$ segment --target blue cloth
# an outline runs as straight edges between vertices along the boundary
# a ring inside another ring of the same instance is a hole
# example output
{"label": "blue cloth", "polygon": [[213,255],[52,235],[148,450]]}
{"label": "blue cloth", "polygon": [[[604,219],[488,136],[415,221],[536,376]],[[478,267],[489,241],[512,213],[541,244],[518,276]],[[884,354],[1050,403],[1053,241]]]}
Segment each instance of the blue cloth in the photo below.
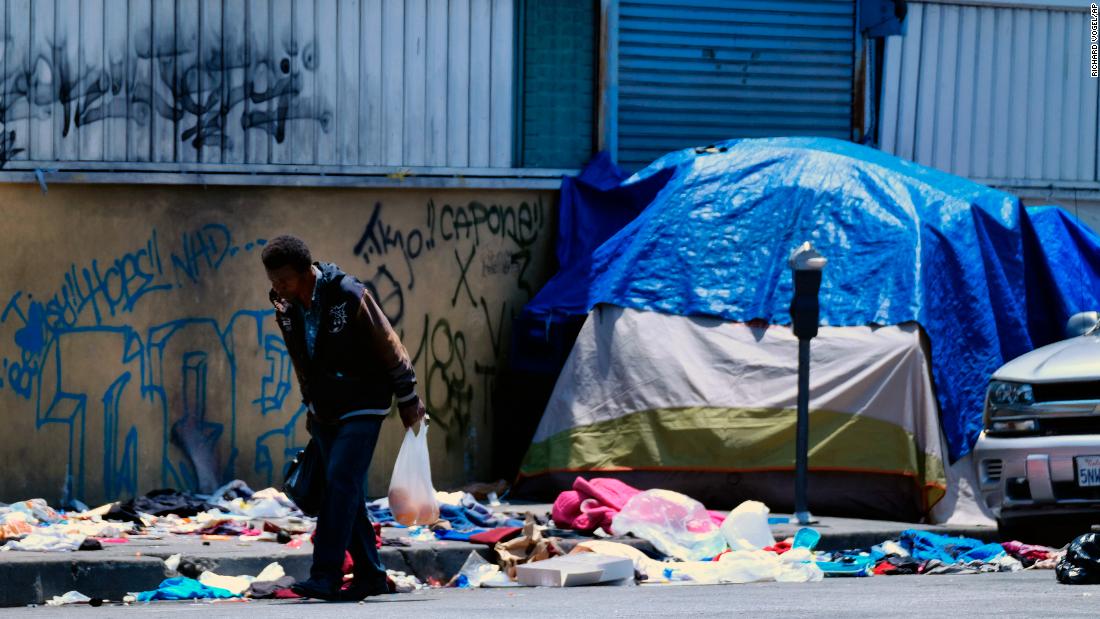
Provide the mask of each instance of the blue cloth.
{"label": "blue cloth", "polygon": [[[665,156],[619,185],[563,185],[563,203],[572,211],[583,211],[575,202],[579,194],[597,214],[607,204],[626,204],[633,209],[652,195],[647,208],[594,251],[590,272],[584,273],[581,247],[571,241],[558,247],[563,269],[524,310],[529,313],[577,312],[577,289],[591,281],[583,312],[600,303],[686,316],[701,315],[743,322],[758,319],[774,324],[788,324],[793,281],[786,260],[793,249],[809,239],[829,260],[821,290],[821,323],[834,326],[919,322],[930,341],[932,370],[944,430],[952,462],[968,453],[981,430],[985,390],[990,375],[1003,363],[1057,338],[1073,304],[1066,300],[1087,288],[1082,304],[1100,294],[1100,248],[1095,235],[1057,212],[1040,211],[1033,222],[1014,196],[853,143],[823,137],[724,141],[714,152],[678,151]],[[564,217],[561,235],[585,233],[576,229],[579,216]],[[1080,273],[1058,272],[1063,260],[1069,260]]]}
{"label": "blue cloth", "polygon": [[383,525],[404,526],[398,524],[393,516],[392,512],[389,508],[381,507],[372,502],[366,505],[369,517],[372,522]]}
{"label": "blue cloth", "polygon": [[988,545],[981,541],[971,538],[946,536],[924,531],[910,529],[902,532],[899,541],[900,545],[907,550],[914,559],[922,563],[933,559],[949,564],[959,562],[970,553],[977,551],[977,555],[966,560],[978,559],[985,561],[983,557],[989,555],[989,547],[996,546],[995,544]]}
{"label": "blue cloth", "polygon": [[215,599],[224,599],[240,597],[225,589],[204,585],[197,580],[185,577],[175,577],[166,579],[155,590],[136,593],[136,601],[145,602],[159,600]]}
{"label": "blue cloth", "polygon": [[473,535],[491,530],[492,529],[474,527],[467,530],[461,531],[441,529],[434,532],[437,539],[448,541],[460,541],[467,542]]}
{"label": "blue cloth", "polygon": [[[523,520],[511,519],[496,515],[491,509],[481,504],[469,493],[463,497],[461,505],[440,504],[440,518],[449,522],[454,532],[474,534],[493,528],[523,526]],[[367,508],[371,521],[376,523],[399,526],[389,509],[370,503]],[[442,539],[459,539],[455,537]]]}
{"label": "blue cloth", "polygon": [[990,562],[1006,554],[1004,548],[998,543],[988,543],[971,550],[965,553],[958,558],[958,562],[966,563],[977,560],[986,563]]}

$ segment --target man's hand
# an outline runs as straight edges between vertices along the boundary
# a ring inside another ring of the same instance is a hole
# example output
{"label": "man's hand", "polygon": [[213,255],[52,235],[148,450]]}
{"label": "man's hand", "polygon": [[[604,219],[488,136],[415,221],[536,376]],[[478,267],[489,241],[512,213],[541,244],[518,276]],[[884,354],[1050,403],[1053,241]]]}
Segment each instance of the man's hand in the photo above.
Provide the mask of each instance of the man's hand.
{"label": "man's hand", "polygon": [[422,401],[417,397],[413,402],[409,402],[407,406],[399,406],[399,413],[403,424],[406,429],[410,428],[423,418],[426,414],[426,409]]}
{"label": "man's hand", "polygon": [[276,310],[278,314],[286,314],[290,308],[290,304],[286,300],[281,298],[274,290],[269,290],[269,299]]}

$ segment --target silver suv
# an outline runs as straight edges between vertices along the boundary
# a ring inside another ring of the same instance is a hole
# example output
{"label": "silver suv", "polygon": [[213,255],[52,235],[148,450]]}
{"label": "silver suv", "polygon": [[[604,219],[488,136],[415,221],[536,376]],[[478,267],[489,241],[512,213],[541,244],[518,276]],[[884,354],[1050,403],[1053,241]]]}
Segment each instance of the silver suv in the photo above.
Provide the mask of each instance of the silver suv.
{"label": "silver suv", "polygon": [[1073,316],[1067,327],[1067,334],[1083,334],[1032,351],[1004,365],[992,376],[985,403],[984,430],[973,450],[982,500],[997,518],[1002,530],[1031,517],[1053,514],[1068,515],[1100,514],[1100,325],[1098,312],[1087,312]]}

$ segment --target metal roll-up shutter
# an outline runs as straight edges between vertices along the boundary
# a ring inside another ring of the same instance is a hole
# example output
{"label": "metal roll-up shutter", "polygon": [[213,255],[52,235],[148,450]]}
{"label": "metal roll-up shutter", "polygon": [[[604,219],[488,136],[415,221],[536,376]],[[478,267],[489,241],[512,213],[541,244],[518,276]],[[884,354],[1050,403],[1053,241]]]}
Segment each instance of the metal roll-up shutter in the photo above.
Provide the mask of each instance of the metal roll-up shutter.
{"label": "metal roll-up shutter", "polygon": [[621,0],[619,5],[618,58],[618,160],[625,168],[638,169],[669,150],[708,144],[729,138],[798,135],[826,136],[849,139],[851,132],[855,29],[855,0],[753,0]]}

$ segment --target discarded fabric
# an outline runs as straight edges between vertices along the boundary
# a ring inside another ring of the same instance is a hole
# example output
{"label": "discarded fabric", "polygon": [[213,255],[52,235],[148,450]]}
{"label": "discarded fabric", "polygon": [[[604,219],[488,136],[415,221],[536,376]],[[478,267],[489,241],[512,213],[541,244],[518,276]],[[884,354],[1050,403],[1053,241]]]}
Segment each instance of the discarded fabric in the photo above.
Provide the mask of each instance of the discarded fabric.
{"label": "discarded fabric", "polygon": [[43,529],[38,532],[33,533],[20,540],[10,541],[3,546],[0,550],[5,551],[29,551],[52,552],[65,552],[78,550],[85,540],[85,536],[77,534],[68,534],[55,530]]}
{"label": "discarded fabric", "polygon": [[136,601],[143,602],[158,600],[214,599],[226,599],[236,597],[233,593],[221,588],[209,587],[194,579],[180,576],[166,579],[160,583],[157,589],[134,594]]}
{"label": "discarded fabric", "polygon": [[696,561],[668,564],[663,571],[663,580],[674,582],[686,582],[696,584],[736,584],[773,581],[782,582],[814,582],[822,580],[824,573],[813,560],[813,555],[807,548],[792,550],[781,555],[761,550],[751,551],[733,551],[723,554],[718,561]]}
{"label": "discarded fabric", "polygon": [[[557,526],[589,533],[600,529],[610,534],[612,521],[628,502],[643,491],[612,478],[594,478],[590,480],[578,476],[574,481],[572,490],[560,493],[553,504],[552,519]],[[725,514],[718,512],[708,512],[717,525],[723,522]]]}
{"label": "discarded fabric", "polygon": [[915,559],[919,561],[939,560],[945,563],[954,563],[962,556],[969,552],[985,545],[985,543],[972,538],[946,536],[920,530],[908,529],[901,533],[899,543]]}

